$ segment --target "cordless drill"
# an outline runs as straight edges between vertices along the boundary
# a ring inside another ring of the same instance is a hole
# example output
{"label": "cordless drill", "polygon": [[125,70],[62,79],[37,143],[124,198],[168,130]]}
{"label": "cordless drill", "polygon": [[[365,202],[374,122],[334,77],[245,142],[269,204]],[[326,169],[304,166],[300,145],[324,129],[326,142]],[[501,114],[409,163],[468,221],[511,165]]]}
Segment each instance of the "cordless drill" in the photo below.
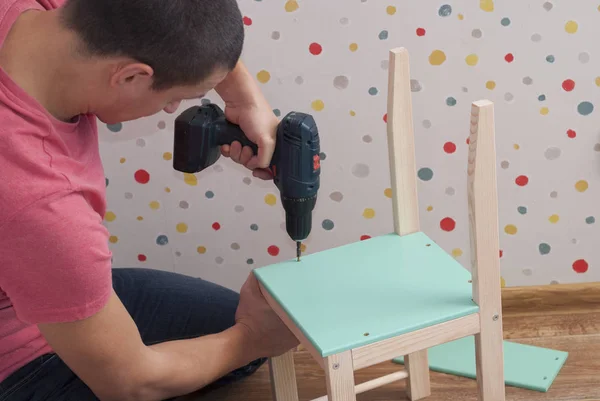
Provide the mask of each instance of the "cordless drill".
{"label": "cordless drill", "polygon": [[[286,216],[286,230],[291,239],[296,241],[297,258],[300,262],[301,244],[309,235],[312,227],[312,213],[316,203],[320,182],[320,142],[316,124],[312,116],[298,112],[290,112],[282,119],[277,128],[275,149],[269,166],[274,178],[274,183],[280,192],[280,197]],[[193,106],[184,111],[175,119],[174,134],[173,166],[175,170],[186,173],[197,173],[214,164],[220,158],[222,145],[229,145],[235,141],[240,142],[242,146],[249,146],[256,155],[259,149],[256,144],[249,140],[239,126],[228,121],[220,107],[212,103],[200,106]]]}

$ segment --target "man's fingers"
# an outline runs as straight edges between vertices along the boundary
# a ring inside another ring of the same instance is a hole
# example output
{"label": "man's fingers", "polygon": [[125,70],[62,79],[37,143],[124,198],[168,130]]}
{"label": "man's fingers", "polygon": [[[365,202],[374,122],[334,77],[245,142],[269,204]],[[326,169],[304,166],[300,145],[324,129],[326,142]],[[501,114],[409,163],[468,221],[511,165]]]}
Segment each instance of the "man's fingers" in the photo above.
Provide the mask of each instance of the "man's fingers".
{"label": "man's fingers", "polygon": [[226,157],[230,157],[230,146],[226,144],[221,146],[221,151],[222,155]]}
{"label": "man's fingers", "polygon": [[240,163],[244,165],[245,166],[247,166],[253,155],[253,151],[251,147],[247,146],[245,146],[242,150],[240,157]]}
{"label": "man's fingers", "polygon": [[247,166],[249,169],[254,170],[258,168],[268,168],[270,164],[275,147],[275,139],[268,137],[263,137],[263,138],[258,145],[258,152],[257,156],[252,158],[249,162]]}
{"label": "man's fingers", "polygon": [[273,176],[270,170],[266,169],[255,169],[252,174],[253,174],[254,177],[264,180],[269,180],[273,179]]}
{"label": "man's fingers", "polygon": [[242,150],[242,146],[239,142],[235,141],[230,145],[230,158],[235,161],[235,162],[240,163],[240,158]]}

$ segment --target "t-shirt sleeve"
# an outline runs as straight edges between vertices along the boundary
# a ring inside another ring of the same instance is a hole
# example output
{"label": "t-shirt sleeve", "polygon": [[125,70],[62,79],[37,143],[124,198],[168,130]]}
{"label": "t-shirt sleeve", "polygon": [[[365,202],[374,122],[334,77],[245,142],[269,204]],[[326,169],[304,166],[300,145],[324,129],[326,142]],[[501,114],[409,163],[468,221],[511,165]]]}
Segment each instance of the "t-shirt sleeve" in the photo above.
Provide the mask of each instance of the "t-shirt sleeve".
{"label": "t-shirt sleeve", "polygon": [[107,302],[112,290],[111,253],[108,246],[108,232],[102,223],[102,218],[88,203],[82,194],[77,192],[66,192],[38,202],[17,213],[11,220],[0,227],[0,286],[10,299],[19,319],[31,324],[73,321],[84,319],[98,312]]}

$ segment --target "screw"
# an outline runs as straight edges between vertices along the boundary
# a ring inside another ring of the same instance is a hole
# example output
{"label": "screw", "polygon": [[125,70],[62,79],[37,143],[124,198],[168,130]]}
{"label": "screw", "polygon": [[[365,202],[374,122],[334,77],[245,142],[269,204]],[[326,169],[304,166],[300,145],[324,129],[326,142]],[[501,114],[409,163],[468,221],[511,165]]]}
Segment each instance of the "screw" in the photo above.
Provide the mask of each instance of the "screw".
{"label": "screw", "polygon": [[499,319],[499,315],[497,314],[496,313],[493,317],[493,320],[496,321]]}
{"label": "screw", "polygon": [[334,363],[333,366],[332,366],[334,370],[337,370],[339,367],[339,363]]}
{"label": "screw", "polygon": [[473,281],[472,280],[468,280],[468,283],[472,283]]}

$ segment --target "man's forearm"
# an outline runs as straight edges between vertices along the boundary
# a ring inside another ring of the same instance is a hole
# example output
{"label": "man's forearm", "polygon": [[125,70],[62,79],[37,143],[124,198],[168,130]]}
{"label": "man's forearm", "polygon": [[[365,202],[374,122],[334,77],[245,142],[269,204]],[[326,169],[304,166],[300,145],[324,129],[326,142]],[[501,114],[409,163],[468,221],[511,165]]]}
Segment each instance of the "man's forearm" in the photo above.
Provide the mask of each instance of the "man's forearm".
{"label": "man's forearm", "polygon": [[243,103],[252,104],[259,104],[266,101],[263,95],[253,77],[242,62],[240,60],[234,69],[228,74],[224,80],[215,87],[215,90],[226,103],[234,103],[238,105]]}

